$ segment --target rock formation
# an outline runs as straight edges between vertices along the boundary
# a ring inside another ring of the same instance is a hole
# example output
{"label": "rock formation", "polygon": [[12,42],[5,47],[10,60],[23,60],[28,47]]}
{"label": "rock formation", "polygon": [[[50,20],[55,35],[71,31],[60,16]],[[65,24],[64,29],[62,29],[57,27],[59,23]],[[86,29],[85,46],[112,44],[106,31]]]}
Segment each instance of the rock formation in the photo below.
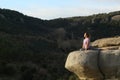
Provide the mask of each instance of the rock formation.
{"label": "rock formation", "polygon": [[109,38],[107,38],[99,39],[95,41],[91,44],[93,47],[97,47],[101,48],[108,47],[106,48],[111,47],[116,47],[116,48],[120,46],[120,36],[117,37]]}
{"label": "rock formation", "polygon": [[[108,48],[106,48],[101,47],[100,49],[87,50],[83,51],[74,51],[69,54],[67,59],[66,61],[65,68],[72,72],[74,72],[80,79],[81,80],[120,80],[120,51],[119,47],[120,45],[118,42],[117,47],[117,48],[109,48],[110,47],[112,46],[106,46],[104,46]],[[113,44],[114,41],[110,42],[106,41],[106,42],[108,45],[112,43],[112,44],[115,47],[115,45],[116,44]],[[105,43],[102,39],[100,42],[99,40],[99,43],[102,42],[103,41],[105,45]],[[111,40],[111,38],[107,39],[105,40]],[[92,42],[95,43],[97,42]],[[100,44],[101,45],[103,43]],[[112,39],[113,41],[113,38]],[[120,42],[120,39],[119,40]]]}
{"label": "rock formation", "polygon": [[120,15],[116,15],[112,17],[112,20],[119,21],[120,21]]}

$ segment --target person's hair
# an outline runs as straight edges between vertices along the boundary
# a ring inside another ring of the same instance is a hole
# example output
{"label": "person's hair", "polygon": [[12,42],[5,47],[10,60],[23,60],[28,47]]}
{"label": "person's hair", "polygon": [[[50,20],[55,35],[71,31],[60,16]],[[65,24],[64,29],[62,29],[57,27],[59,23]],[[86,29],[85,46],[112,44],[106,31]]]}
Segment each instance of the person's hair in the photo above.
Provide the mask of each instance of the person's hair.
{"label": "person's hair", "polygon": [[87,32],[85,32],[87,37],[90,38],[90,34]]}

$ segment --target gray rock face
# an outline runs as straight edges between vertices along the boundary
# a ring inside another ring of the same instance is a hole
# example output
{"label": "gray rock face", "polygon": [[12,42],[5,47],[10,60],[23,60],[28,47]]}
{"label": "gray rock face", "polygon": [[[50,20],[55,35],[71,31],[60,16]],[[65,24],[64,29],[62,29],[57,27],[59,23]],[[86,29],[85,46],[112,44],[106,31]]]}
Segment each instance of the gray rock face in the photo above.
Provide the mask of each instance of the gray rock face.
{"label": "gray rock face", "polygon": [[105,76],[106,80],[107,78],[110,79],[114,79],[115,78],[120,80],[120,50],[103,50],[100,55],[100,67]]}
{"label": "gray rock face", "polygon": [[84,51],[76,51],[72,52],[69,54],[65,64],[65,68],[72,72],[74,72],[80,79],[81,80],[120,80],[120,50],[88,50]]}

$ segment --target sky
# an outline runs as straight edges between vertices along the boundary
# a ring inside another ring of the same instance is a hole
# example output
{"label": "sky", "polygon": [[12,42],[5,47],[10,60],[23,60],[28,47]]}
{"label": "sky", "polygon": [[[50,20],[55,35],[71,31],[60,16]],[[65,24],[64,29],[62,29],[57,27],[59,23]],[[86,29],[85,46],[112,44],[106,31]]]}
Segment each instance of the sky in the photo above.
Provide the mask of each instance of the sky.
{"label": "sky", "polygon": [[0,0],[0,8],[2,8],[14,10],[18,11],[26,15],[48,20],[58,18],[74,17],[77,16],[86,16],[96,14],[103,13],[107,13],[115,11],[120,11],[120,0]]}

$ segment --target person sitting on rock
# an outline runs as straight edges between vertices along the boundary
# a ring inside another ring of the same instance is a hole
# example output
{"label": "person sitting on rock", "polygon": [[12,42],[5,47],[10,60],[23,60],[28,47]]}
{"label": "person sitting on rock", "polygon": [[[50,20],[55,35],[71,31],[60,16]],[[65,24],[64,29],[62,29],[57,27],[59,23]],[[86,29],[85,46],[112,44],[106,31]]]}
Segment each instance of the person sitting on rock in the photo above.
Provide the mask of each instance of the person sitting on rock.
{"label": "person sitting on rock", "polygon": [[86,31],[84,34],[84,38],[82,48],[81,50],[86,50],[90,49],[90,36]]}

